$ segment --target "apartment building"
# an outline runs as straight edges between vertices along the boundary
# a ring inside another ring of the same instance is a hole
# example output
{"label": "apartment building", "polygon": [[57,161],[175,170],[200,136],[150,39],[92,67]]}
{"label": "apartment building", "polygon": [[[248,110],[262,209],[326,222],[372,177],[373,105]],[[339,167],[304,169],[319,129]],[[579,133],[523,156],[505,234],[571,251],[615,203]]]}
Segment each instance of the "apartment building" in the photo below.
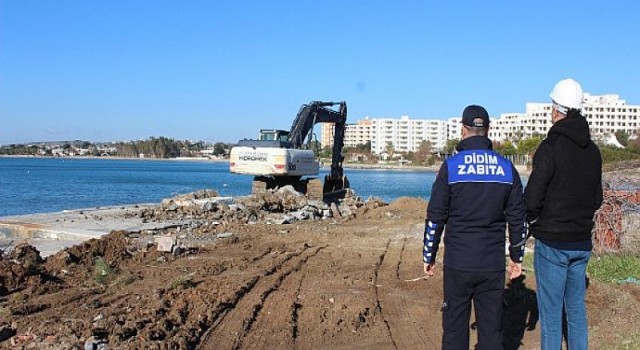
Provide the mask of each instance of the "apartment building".
{"label": "apartment building", "polygon": [[619,131],[623,131],[631,135],[637,135],[640,124],[640,105],[627,105],[625,100],[620,99],[618,95],[612,95],[590,96],[586,97],[585,105],[583,112],[589,123],[592,132],[601,137]]}
{"label": "apartment building", "polygon": [[371,134],[372,132],[372,121],[367,118],[363,120],[359,120],[354,124],[347,124],[345,131],[345,145],[352,147],[358,145],[365,144],[372,140]]}
{"label": "apartment building", "polygon": [[[385,152],[388,144],[392,144],[395,152],[402,152],[417,151],[424,140],[429,141],[433,150],[439,150],[446,144],[448,127],[447,122],[443,120],[419,119],[411,119],[407,116],[403,116],[399,118],[367,118],[358,121],[354,124],[347,124],[345,132],[345,146],[352,147],[369,142],[371,142],[372,153],[379,154]],[[332,144],[334,132],[333,126],[324,126],[323,129],[322,141],[323,145],[328,145]]]}
{"label": "apartment building", "polygon": [[[614,94],[602,95],[593,95],[585,93],[582,113],[588,121],[592,137],[596,140],[604,140],[617,132],[622,131],[630,135],[636,135],[640,126],[640,105],[627,105],[625,100]],[[526,103],[525,113],[505,113],[498,119],[492,120],[490,133],[490,137],[495,141],[511,140],[531,137],[537,135],[546,135],[551,127],[551,103]]]}
{"label": "apartment building", "polygon": [[321,126],[321,138],[320,140],[322,147],[329,146],[333,145],[333,140],[335,132],[334,123],[322,123]]}
{"label": "apartment building", "polygon": [[[371,141],[372,153],[379,154],[384,152],[389,142],[393,145],[396,152],[416,151],[423,140],[429,140],[434,151],[442,149],[448,139],[461,139],[461,117],[454,117],[447,120],[429,119],[410,119],[407,115],[399,118],[365,118],[347,126],[345,132],[345,146],[354,146]],[[585,93],[582,113],[589,123],[592,137],[596,140],[605,140],[618,131],[622,131],[632,136],[637,135],[640,127],[640,105],[629,105],[616,94],[593,95]],[[551,127],[551,103],[530,103],[525,104],[525,113],[502,113],[499,118],[492,117],[489,137],[495,141],[515,140],[546,135]],[[323,125],[322,145],[331,145],[333,138],[333,125]]]}
{"label": "apartment building", "polygon": [[460,117],[452,117],[454,118],[449,118],[447,122],[447,140],[452,139],[456,139],[460,140],[461,138],[461,122],[462,118]]}
{"label": "apartment building", "polygon": [[[354,147],[371,141],[371,128],[372,122],[367,118],[358,121],[354,124],[348,124],[345,126],[344,145],[348,147]],[[323,123],[321,133],[322,131],[321,142],[322,147],[331,146],[332,147],[335,133],[335,123]]]}

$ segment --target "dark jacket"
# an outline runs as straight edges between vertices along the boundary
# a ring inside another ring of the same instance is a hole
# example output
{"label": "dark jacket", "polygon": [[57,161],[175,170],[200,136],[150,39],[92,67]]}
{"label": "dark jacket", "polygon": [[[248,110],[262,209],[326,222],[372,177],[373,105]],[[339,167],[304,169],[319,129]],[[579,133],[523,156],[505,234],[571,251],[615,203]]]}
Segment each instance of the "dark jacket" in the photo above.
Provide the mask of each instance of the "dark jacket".
{"label": "dark jacket", "polygon": [[525,192],[527,216],[533,236],[538,239],[565,242],[574,242],[590,240],[593,226],[593,215],[602,203],[602,163],[600,151],[590,138],[588,123],[583,116],[576,116],[557,121],[551,128],[546,139],[542,141],[533,158],[533,168]]}
{"label": "dark jacket", "polygon": [[[446,225],[444,266],[461,271],[503,271],[505,267],[505,241],[506,223],[509,222],[509,237],[512,245],[521,241],[524,237],[525,208],[521,181],[517,171],[511,162],[493,151],[491,141],[484,136],[473,136],[461,141],[457,148],[460,152],[445,161],[441,167],[432,188],[431,197],[428,206],[425,227],[423,257],[424,263],[431,263],[435,260],[441,236]],[[511,259],[516,262],[521,262],[524,247],[510,248]]]}

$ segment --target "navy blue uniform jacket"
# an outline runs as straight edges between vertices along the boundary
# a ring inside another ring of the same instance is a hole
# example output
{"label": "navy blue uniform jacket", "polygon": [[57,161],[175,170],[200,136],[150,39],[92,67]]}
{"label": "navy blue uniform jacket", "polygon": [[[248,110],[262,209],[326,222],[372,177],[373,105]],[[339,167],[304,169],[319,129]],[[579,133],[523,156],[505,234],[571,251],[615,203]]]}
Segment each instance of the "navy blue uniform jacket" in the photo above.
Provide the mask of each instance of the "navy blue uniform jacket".
{"label": "navy blue uniform jacket", "polygon": [[472,136],[461,141],[457,148],[459,152],[445,161],[441,167],[432,188],[431,197],[428,205],[424,236],[423,262],[428,263],[435,262],[439,244],[444,230],[445,249],[444,264],[447,268],[463,271],[505,271],[505,239],[507,222],[509,227],[510,257],[514,262],[521,262],[525,246],[512,247],[526,238],[526,213],[523,195],[523,189],[519,174],[511,162],[492,150],[491,140],[483,136]]}

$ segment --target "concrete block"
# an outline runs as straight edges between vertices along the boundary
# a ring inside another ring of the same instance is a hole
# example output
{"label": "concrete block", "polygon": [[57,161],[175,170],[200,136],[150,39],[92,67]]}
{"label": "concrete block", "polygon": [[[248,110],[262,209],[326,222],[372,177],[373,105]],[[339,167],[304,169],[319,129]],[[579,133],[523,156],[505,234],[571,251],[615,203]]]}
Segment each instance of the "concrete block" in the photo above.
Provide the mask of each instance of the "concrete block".
{"label": "concrete block", "polygon": [[171,236],[162,236],[164,237],[160,237],[156,238],[157,250],[163,252],[172,252],[173,250],[173,246],[174,246],[176,242],[175,237]]}

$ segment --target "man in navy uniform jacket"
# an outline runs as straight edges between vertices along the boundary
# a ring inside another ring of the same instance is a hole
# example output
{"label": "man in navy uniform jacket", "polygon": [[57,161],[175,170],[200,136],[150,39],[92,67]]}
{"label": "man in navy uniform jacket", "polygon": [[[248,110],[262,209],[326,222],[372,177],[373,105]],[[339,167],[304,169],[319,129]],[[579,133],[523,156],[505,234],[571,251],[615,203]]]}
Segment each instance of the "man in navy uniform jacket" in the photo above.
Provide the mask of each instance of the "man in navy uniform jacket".
{"label": "man in navy uniform jacket", "polygon": [[505,233],[507,222],[509,226],[510,253],[509,270],[511,280],[521,274],[521,262],[525,247],[517,244],[526,238],[525,218],[526,214],[521,181],[517,171],[511,162],[492,150],[492,141],[487,137],[490,122],[488,112],[482,106],[472,105],[465,108],[462,118],[462,140],[457,147],[458,153],[446,160],[442,165],[433,186],[425,224],[423,258],[425,274],[432,276],[435,271],[436,256],[442,234],[446,227],[444,238],[444,275],[443,330],[442,349],[469,349],[469,322],[472,299],[474,304],[478,334],[477,350],[488,349],[493,350],[502,348],[502,299],[505,282]]}

